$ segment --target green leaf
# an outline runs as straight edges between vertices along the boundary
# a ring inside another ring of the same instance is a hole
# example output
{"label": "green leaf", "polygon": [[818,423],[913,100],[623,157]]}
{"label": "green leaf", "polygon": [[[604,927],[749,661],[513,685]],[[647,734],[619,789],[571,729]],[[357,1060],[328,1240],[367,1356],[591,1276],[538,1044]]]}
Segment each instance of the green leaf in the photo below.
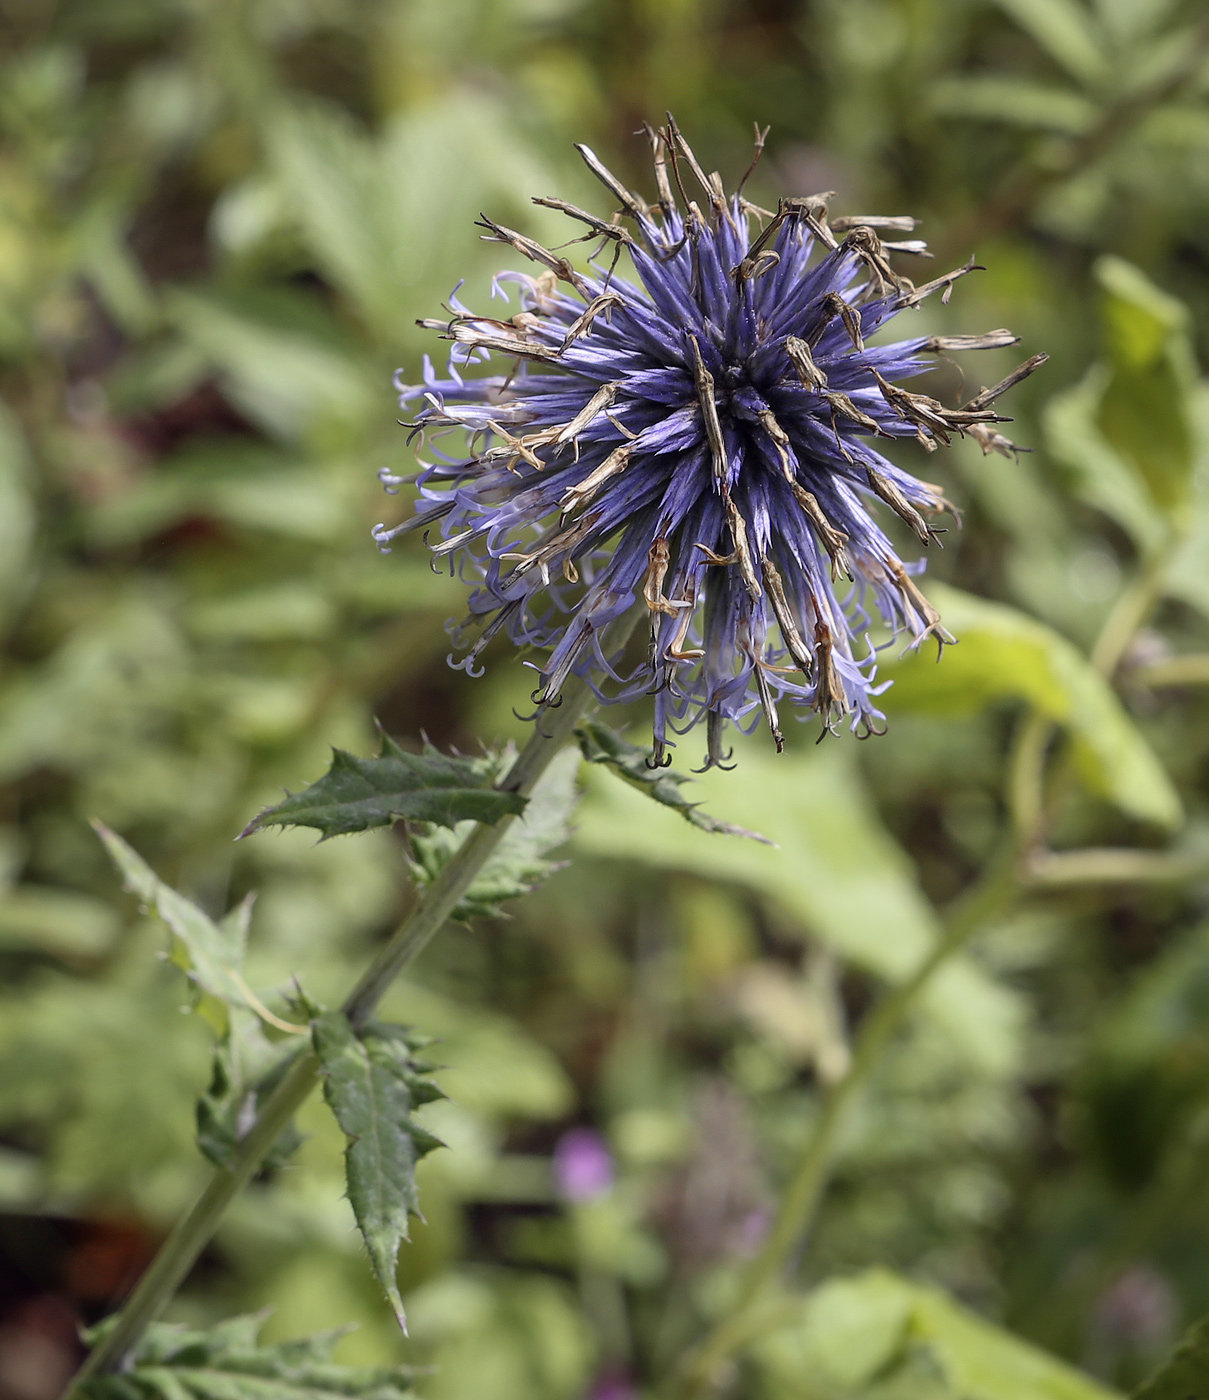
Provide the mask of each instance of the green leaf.
{"label": "green leaf", "polygon": [[176,937],[184,970],[200,991],[226,1005],[246,1008],[279,1029],[297,1033],[301,1029],[277,1017],[266,1008],[244,980],[242,972],[248,924],[253,896],[248,898],[217,925],[203,911],[160,880],[156,874],[128,844],[102,823],[94,821],[93,826],[123,878],[126,887],[147,906],[153,909]]}
{"label": "green leaf", "polygon": [[493,1118],[561,1119],[574,1108],[576,1091],[560,1059],[530,1032],[502,1012],[479,1003],[461,1003],[406,979],[397,982],[388,994],[391,1016],[426,1026],[441,1044],[442,1085],[459,1109]]}
{"label": "green leaf", "polygon": [[[463,921],[476,917],[501,917],[501,904],[532,891],[563,864],[544,859],[546,853],[564,844],[570,835],[568,820],[578,798],[576,783],[580,757],[571,749],[557,756],[536,786],[520,820],[510,826],[492,857],[488,860],[451,916]],[[451,829],[427,826],[411,834],[413,870],[418,885],[428,886],[470,833],[472,823],[460,823]]]}
{"label": "green leaf", "polygon": [[1093,365],[1082,380],[1052,396],[1041,414],[1047,451],[1073,472],[1072,488],[1079,498],[1104,513],[1128,534],[1140,552],[1147,555],[1163,546],[1168,534],[1168,525],[1132,461],[1109,440],[1098,418],[1112,374],[1110,366],[1100,363]]}
{"label": "green leaf", "polygon": [[1095,274],[1103,289],[1104,338],[1112,371],[1100,404],[1099,423],[1107,439],[1131,463],[1157,506],[1179,521],[1188,504],[1193,472],[1200,451],[1194,401],[1198,377],[1190,337],[1191,316],[1186,307],[1152,283],[1138,268],[1119,258],[1105,255],[1095,264]]}
{"label": "green leaf", "polygon": [[1190,1329],[1174,1351],[1156,1372],[1134,1391],[1132,1400],[1204,1400],[1209,1394],[1209,1318],[1203,1318]]}
{"label": "green leaf", "polygon": [[387,825],[400,818],[452,827],[465,819],[493,824],[505,815],[518,815],[525,810],[526,799],[514,793],[497,791],[491,785],[499,766],[494,758],[449,757],[428,746],[421,754],[410,754],[383,734],[381,753],[375,758],[363,759],[336,748],[328,774],[307,788],[259,814],[240,835],[245,837],[267,826],[306,826],[320,830],[322,839]]}
{"label": "green leaf", "polygon": [[251,307],[218,297],[174,290],[166,300],[169,314],[189,344],[222,374],[222,388],[237,408],[273,436],[290,442],[334,423],[355,429],[373,410],[372,379],[361,364],[321,328],[300,324],[301,318],[282,314],[286,303]]}
{"label": "green leaf", "polygon": [[414,1169],[419,1158],[443,1144],[411,1119],[412,1110],[444,1095],[426,1076],[431,1067],[413,1056],[424,1040],[401,1026],[374,1022],[358,1035],[341,1011],[317,1014],[312,1021],[314,1047],[322,1065],[325,1097],[348,1141],[345,1156],[347,1191],[374,1270],[403,1330],[407,1327],[395,1275],[400,1243],[408,1237],[408,1216],[419,1211]]}
{"label": "green leaf", "polygon": [[[475,270],[474,252],[462,235],[481,209],[514,204],[517,190],[534,191],[564,183],[534,158],[533,143],[518,130],[510,105],[483,84],[440,86],[386,118],[377,137],[367,137],[348,115],[329,104],[279,103],[268,128],[268,155],[278,187],[305,234],[308,250],[330,283],[344,293],[376,337],[392,345],[414,338],[417,288],[444,288]],[[479,254],[483,266],[496,264],[485,248]],[[580,173],[575,171],[568,194],[573,200]]]}
{"label": "green leaf", "polygon": [[1204,389],[1200,386],[1190,336],[1189,310],[1150,281],[1138,268],[1116,257],[1102,257],[1094,269],[1103,290],[1102,303],[1104,355],[1079,383],[1055,396],[1046,409],[1043,423],[1050,452],[1074,471],[1076,492],[1127,530],[1143,554],[1154,551],[1188,526],[1197,468],[1205,456]]}
{"label": "green leaf", "polygon": [[[152,1323],[136,1347],[130,1367],[120,1374],[93,1377],[81,1389],[92,1400],[332,1400],[336,1397],[355,1397],[359,1400],[407,1400],[411,1396],[410,1373],[404,1368],[364,1368],[343,1366],[330,1361],[331,1351],[343,1330],[267,1346],[256,1341],[264,1316],[232,1318],[205,1330],[174,1324]],[[87,1333],[86,1341],[95,1346],[114,1324],[109,1320]]]}
{"label": "green leaf", "polygon": [[[589,768],[587,793],[577,815],[575,847],[589,855],[633,860],[657,868],[687,871],[706,879],[733,881],[864,970],[895,983],[907,977],[929,952],[937,935],[935,914],[919,888],[911,864],[881,824],[856,767],[852,747],[836,744],[770,756],[759,743],[736,741],[737,766],[733,772],[709,771],[699,781],[706,799],[724,800],[734,813],[771,834],[779,847],[755,842],[720,842],[684,823],[672,822],[631,788]],[[924,998],[925,1007],[974,1062],[998,1073],[1016,1061],[1021,1021],[1018,999],[965,958],[957,958],[932,979]]]}
{"label": "green leaf", "polygon": [[1078,136],[1094,122],[1097,111],[1095,104],[1074,91],[1013,77],[987,74],[970,77],[945,77],[934,84],[929,95],[931,109],[939,115],[968,117]]}
{"label": "green leaf", "polygon": [[1117,1393],[1066,1363],[958,1305],[940,1290],[908,1284],[912,1299],[912,1335],[927,1344],[946,1375],[953,1392],[969,1400],[1086,1400],[1113,1400]]}
{"label": "green leaf", "polygon": [[[258,1111],[296,1059],[300,1047],[294,1042],[271,1042],[258,1015],[231,1006],[225,1031],[215,1051],[210,1084],[196,1104],[197,1144],[204,1155],[218,1167],[230,1167],[234,1151],[254,1121]],[[302,1143],[302,1136],[291,1122],[265,1159],[264,1166],[270,1170],[284,1164]]]}
{"label": "green leaf", "polygon": [[1101,35],[1088,12],[1074,0],[997,0],[1001,7],[1060,65],[1075,79],[1086,86],[1094,88],[1110,80],[1112,71]]}
{"label": "green leaf", "polygon": [[744,836],[767,845],[775,844],[757,832],[715,818],[701,811],[699,805],[691,803],[680,791],[681,786],[693,779],[665,768],[649,766],[649,750],[630,743],[598,720],[588,717],[576,731],[584,758],[591,763],[604,765],[633,787],[658,803],[675,811],[691,824],[705,831],[728,835]]}
{"label": "green leaf", "polygon": [[928,594],[961,644],[947,651],[941,663],[915,653],[885,668],[896,681],[885,702],[890,711],[914,710],[936,715],[972,713],[993,700],[1009,696],[1024,699],[1069,732],[1079,770],[1091,789],[1131,816],[1171,830],[1183,821],[1180,799],[1162,766],[1108,684],[1069,641],[1042,623],[1006,605],[993,603],[939,584],[931,584]]}
{"label": "green leaf", "polygon": [[889,1393],[950,1395],[965,1400],[1116,1400],[1116,1393],[1064,1362],[955,1303],[938,1289],[919,1285],[885,1270],[875,1269],[855,1276],[827,1281],[808,1296],[793,1321],[762,1336],[752,1348],[753,1357],[775,1393],[788,1396],[818,1394],[817,1388],[803,1382],[803,1377],[818,1377],[847,1393],[875,1381]]}

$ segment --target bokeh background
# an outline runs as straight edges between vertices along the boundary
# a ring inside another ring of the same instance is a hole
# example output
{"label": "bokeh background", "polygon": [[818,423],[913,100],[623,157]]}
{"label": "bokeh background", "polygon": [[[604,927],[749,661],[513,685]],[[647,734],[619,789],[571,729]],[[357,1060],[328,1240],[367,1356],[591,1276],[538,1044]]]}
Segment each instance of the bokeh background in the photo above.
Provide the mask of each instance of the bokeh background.
{"label": "bokeh background", "polygon": [[[10,0],[0,3],[0,1153],[0,1397],[51,1400],[80,1355],[75,1331],[120,1298],[207,1170],[191,1140],[212,1046],[157,928],[121,892],[86,819],[103,818],[179,888],[217,914],[254,888],[250,980],[336,999],[410,900],[402,839],[384,830],[315,846],[305,832],[232,839],[260,806],[320,775],[332,743],[369,753],[376,719],[403,742],[462,746],[520,738],[532,674],[504,647],[477,681],[445,666],[461,586],[430,571],[417,540],[381,557],[368,531],[408,509],[379,491],[377,469],[410,470],[389,376],[433,347],[417,328],[463,277],[480,306],[502,255],[471,227],[479,212],[552,239],[558,227],[527,198],[554,193],[598,210],[608,202],[571,150],[580,139],[649,193],[641,123],[672,109],[705,163],[733,181],[749,163],[753,120],[772,127],[754,198],[835,190],[837,212],[918,214],[943,272],[975,252],[987,268],[913,314],[912,333],[1013,328],[1023,345],[964,365],[973,389],[1041,349],[1053,358],[1011,398],[1018,459],[959,443],[926,466],[967,515],[928,574],[1024,611],[1085,650],[1153,536],[1132,470],[1178,456],[1193,470],[1209,288],[1209,36],[1198,0]],[[705,783],[713,811],[776,837],[781,854],[695,831],[590,776],[565,868],[503,920],[448,928],[388,1006],[436,1038],[450,1102],[424,1110],[448,1146],[421,1166],[424,1215],[400,1263],[413,1337],[404,1344],[366,1268],[342,1190],[339,1135],[314,1105],[297,1162],[253,1184],[207,1253],[172,1315],[199,1321],[269,1306],[273,1338],[354,1322],[344,1359],[436,1366],[417,1383],[431,1400],[623,1400],[682,1346],[766,1226],[775,1188],[817,1112],[818,1089],[845,1068],[849,1030],[986,861],[1003,822],[1003,757],[1034,653],[975,648],[949,688],[906,682],[887,697],[890,734],[863,745],[796,729],[784,758],[746,743],[738,770]],[[1202,511],[1117,679],[1126,706],[1181,790],[1187,819],[1165,879],[1068,884],[1033,894],[983,932],[971,956],[918,1014],[844,1141],[838,1176],[801,1267],[807,1280],[881,1263],[948,1288],[966,1304],[1125,1388],[1209,1305],[1209,952],[1204,845],[1209,627],[1209,511]],[[1057,844],[1166,846],[1152,806],[1075,791],[1063,805]],[[1139,339],[1156,334],[1183,370],[1129,400]],[[772,1400],[816,1394],[794,1368],[770,1364],[749,1382]],[[920,1372],[911,1395],[952,1393]],[[1106,383],[1135,407],[1114,419]]]}

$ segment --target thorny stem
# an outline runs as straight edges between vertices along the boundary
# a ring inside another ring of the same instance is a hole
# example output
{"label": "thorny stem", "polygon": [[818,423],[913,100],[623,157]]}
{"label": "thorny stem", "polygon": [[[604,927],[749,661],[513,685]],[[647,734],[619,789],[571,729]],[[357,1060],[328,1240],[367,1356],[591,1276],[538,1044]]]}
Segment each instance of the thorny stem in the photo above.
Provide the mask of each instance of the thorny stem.
{"label": "thorny stem", "polygon": [[[254,1176],[287,1124],[318,1083],[320,1066],[313,1052],[302,1053],[259,1112],[255,1121],[234,1152],[230,1165],[217,1170],[192,1208],[176,1224],[118,1315],[117,1322],[86,1360],[66,1393],[70,1398],[87,1379],[122,1369],[146,1327],[163,1311],[214,1234],[227,1208]],[[507,816],[492,825],[478,824],[438,875],[403,924],[385,944],[341,1006],[355,1028],[365,1025],[393,980],[420,953],[452,913],[515,819]],[[564,687],[560,706],[540,712],[531,739],[497,786],[527,796],[566,741],[593,699],[591,689],[576,679]]]}

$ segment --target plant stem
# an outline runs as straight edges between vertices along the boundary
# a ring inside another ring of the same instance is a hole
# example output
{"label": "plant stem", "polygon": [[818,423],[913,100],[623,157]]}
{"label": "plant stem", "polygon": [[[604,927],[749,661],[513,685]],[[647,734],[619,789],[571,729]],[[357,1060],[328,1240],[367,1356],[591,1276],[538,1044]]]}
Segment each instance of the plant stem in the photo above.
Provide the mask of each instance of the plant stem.
{"label": "plant stem", "polygon": [[867,1085],[883,1051],[938,970],[962,948],[987,916],[1010,902],[1016,888],[1014,841],[1007,852],[993,862],[982,881],[954,910],[933,950],[907,979],[889,991],[861,1025],[850,1068],[829,1093],[790,1182],[769,1235],[744,1274],[727,1317],[700,1343],[680,1369],[677,1387],[686,1398],[699,1394],[708,1384],[716,1367],[752,1336],[753,1310],[763,1312],[765,1301],[809,1226],[830,1177],[836,1148],[852,1105]]}
{"label": "plant stem", "polygon": [[[672,1378],[671,1391],[691,1400],[708,1386],[717,1367],[751,1339],[780,1276],[809,1227],[830,1177],[836,1149],[853,1103],[864,1090],[884,1050],[938,970],[963,947],[988,916],[1010,906],[1029,885],[1030,860],[1042,846],[1050,814],[1045,785],[1047,755],[1055,723],[1034,708],[1021,715],[1008,759],[1005,794],[1011,824],[999,851],[980,880],[950,914],[936,946],[908,979],[889,991],[860,1027],[850,1068],[825,1097],[822,1111],[800,1158],[767,1239],[743,1275],[727,1316],[685,1357]],[[1090,658],[1093,666],[1110,680],[1132,639],[1149,614],[1161,590],[1165,557],[1161,552],[1147,560],[1120,595],[1101,629]]]}
{"label": "plant stem", "polygon": [[1132,640],[1153,609],[1161,591],[1167,562],[1177,543],[1173,536],[1159,549],[1143,560],[1137,572],[1118,596],[1103,625],[1090,655],[1091,665],[1107,679],[1112,678]]}
{"label": "plant stem", "polygon": [[[298,1059],[258,1113],[255,1122],[236,1148],[229,1166],[217,1170],[192,1208],[178,1221],[121,1310],[115,1325],[87,1358],[68,1391],[69,1396],[89,1378],[122,1369],[146,1327],[162,1313],[215,1232],[227,1208],[255,1174],[285,1127],[319,1081],[319,1061],[308,1051]],[[394,978],[421,952],[457,906],[515,818],[506,815],[493,825],[478,824],[436,877],[414,909],[374,959],[341,1007],[355,1028],[365,1026]],[[497,787],[527,796],[566,741],[593,699],[591,689],[578,679],[565,685],[560,706],[540,712],[531,739]]]}

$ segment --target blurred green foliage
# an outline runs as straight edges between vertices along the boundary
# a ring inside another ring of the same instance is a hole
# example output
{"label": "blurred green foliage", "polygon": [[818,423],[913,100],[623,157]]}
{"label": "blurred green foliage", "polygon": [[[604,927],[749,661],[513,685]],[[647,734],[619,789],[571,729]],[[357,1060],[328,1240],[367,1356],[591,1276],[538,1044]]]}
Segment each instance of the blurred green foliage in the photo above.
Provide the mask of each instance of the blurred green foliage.
{"label": "blurred green foliage", "polygon": [[[913,315],[921,335],[1008,325],[1052,362],[1012,396],[1020,458],[984,457],[970,441],[927,466],[967,515],[929,571],[960,646],[943,658],[888,658],[890,734],[865,746],[795,734],[783,758],[743,742],[738,767],[687,792],[780,847],[698,831],[589,764],[565,869],[499,919],[450,926],[384,1008],[435,1039],[444,1099],[417,1115],[447,1146],[418,1165],[423,1213],[398,1268],[413,1335],[404,1343],[364,1264],[343,1190],[341,1134],[317,1102],[303,1110],[299,1156],[252,1184],[174,1311],[190,1325],[271,1304],[265,1344],[355,1321],[336,1353],[347,1364],[420,1363],[422,1396],[522,1400],[623,1396],[661,1371],[725,1301],[876,990],[909,974],[1008,823],[1003,763],[1022,704],[1055,724],[1052,847],[1029,893],[936,980],[842,1141],[837,1177],[800,1266],[811,1296],[721,1378],[767,1400],[858,1395],[1087,1400],[1106,1392],[1037,1348],[1127,1388],[1209,1304],[1206,778],[1209,774],[1209,520],[1203,330],[1209,305],[1209,31],[1197,0],[58,0],[10,0],[0,13],[0,893],[0,1204],[10,1221],[128,1222],[154,1241],[199,1186],[193,1103],[210,1082],[211,1036],[158,927],[123,896],[87,820],[102,819],[214,920],[253,889],[247,983],[280,999],[295,978],[333,1003],[410,900],[406,849],[385,829],[322,845],[298,830],[232,843],[256,811],[321,776],[331,745],[370,754],[375,718],[409,749],[519,739],[529,673],[503,648],[478,683],[444,666],[462,585],[432,572],[417,541],[382,559],[368,530],[407,507],[380,494],[377,469],[410,470],[389,376],[434,348],[415,327],[465,276],[481,301],[500,256],[471,227],[479,211],[540,236],[551,227],[531,193],[601,204],[570,143],[587,139],[618,172],[646,187],[638,123],[671,107],[713,169],[745,168],[753,119],[773,126],[754,197],[837,188],[837,208],[920,214],[938,256],[988,267]],[[590,1201],[559,1198],[550,1152],[571,1125],[594,1125],[614,1155],[614,1183]],[[92,1278],[83,1264],[49,1286],[95,1316],[129,1278]],[[1150,858],[1087,878],[1060,853],[1116,846]],[[997,351],[970,368],[992,383],[1013,361]],[[959,370],[941,368],[928,392],[956,393]],[[1139,578],[1156,605],[1129,613]]]}

